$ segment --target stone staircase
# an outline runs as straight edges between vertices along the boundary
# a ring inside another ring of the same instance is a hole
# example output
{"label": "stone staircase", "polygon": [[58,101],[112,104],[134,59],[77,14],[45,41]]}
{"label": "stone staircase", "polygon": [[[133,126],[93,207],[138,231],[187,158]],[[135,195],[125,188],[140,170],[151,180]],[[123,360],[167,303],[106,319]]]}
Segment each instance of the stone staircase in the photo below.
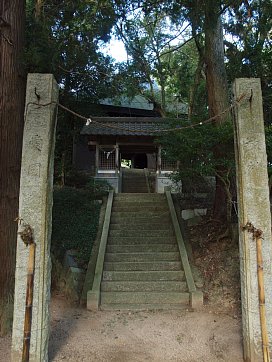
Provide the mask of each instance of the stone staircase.
{"label": "stone staircase", "polygon": [[135,309],[139,310],[150,309],[181,309],[189,306],[189,294],[181,261],[180,254],[171,219],[167,200],[165,194],[123,193],[114,196],[113,204],[101,284],[100,308],[105,310],[112,309]]}
{"label": "stone staircase", "polygon": [[123,169],[122,176],[122,192],[125,193],[147,193],[149,192],[147,184],[147,182],[144,169]]}

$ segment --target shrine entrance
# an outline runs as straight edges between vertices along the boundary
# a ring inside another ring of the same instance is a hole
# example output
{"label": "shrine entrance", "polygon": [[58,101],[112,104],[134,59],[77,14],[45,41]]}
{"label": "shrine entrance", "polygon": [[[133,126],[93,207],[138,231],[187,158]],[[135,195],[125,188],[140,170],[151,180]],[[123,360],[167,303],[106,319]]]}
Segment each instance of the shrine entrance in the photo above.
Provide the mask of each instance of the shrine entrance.
{"label": "shrine entrance", "polygon": [[136,154],[134,160],[134,168],[141,169],[147,168],[147,155],[144,153],[139,153],[141,154]]}
{"label": "shrine entrance", "polygon": [[155,192],[164,192],[164,188],[170,186],[169,174],[177,169],[177,162],[171,163],[166,160],[159,144],[155,141],[156,135],[158,130],[166,126],[165,119],[153,117],[94,117],[92,122],[82,128],[81,135],[85,143],[80,143],[80,150],[79,154],[81,158],[77,160],[77,164],[81,164],[88,165],[89,170],[94,174],[95,179],[107,181],[116,192],[123,192],[122,187],[122,183],[123,171],[128,168],[133,169],[145,170],[155,176]]}

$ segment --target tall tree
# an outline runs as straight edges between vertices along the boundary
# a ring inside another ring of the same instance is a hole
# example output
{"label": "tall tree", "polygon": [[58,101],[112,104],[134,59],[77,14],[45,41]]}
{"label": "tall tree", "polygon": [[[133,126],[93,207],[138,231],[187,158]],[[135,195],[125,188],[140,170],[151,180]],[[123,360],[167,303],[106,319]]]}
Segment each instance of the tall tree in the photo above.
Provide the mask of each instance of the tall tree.
{"label": "tall tree", "polygon": [[[215,120],[216,125],[227,121],[231,121],[231,116],[230,111],[225,112],[229,105],[229,101],[227,75],[224,60],[223,28],[221,18],[221,1],[205,0],[205,19],[204,23],[205,39],[205,56],[206,79],[208,100],[209,112],[210,118],[219,115]],[[228,213],[227,213],[229,201],[226,186],[226,176],[229,172],[225,167],[220,165],[216,170],[216,189],[213,213],[215,218],[222,219],[227,218]],[[219,142],[214,149],[215,154],[220,160],[226,151],[221,142]]]}
{"label": "tall tree", "polygon": [[16,240],[17,225],[14,221],[18,215],[18,202],[21,156],[22,138],[24,115],[25,83],[26,79],[22,62],[22,54],[24,41],[25,11],[25,6],[24,1],[20,0],[0,1],[0,251],[0,264],[1,268],[0,273],[0,334],[4,333],[9,327],[11,321],[15,266]]}
{"label": "tall tree", "polygon": [[[188,40],[188,27],[184,22],[184,18],[180,17],[176,24],[171,21],[168,14],[161,7],[145,8],[143,3],[141,10],[137,9],[128,10],[119,20],[116,27],[116,32],[120,39],[124,42],[129,58],[126,65],[127,74],[130,79],[128,83],[134,87],[134,93],[142,93],[149,101],[153,103],[156,109],[160,112],[163,117],[166,113],[168,100],[167,94],[167,90],[173,71],[174,73],[172,58],[173,53],[182,47],[184,39]],[[181,42],[178,46],[174,45]]]}
{"label": "tall tree", "polygon": [[272,67],[271,49],[272,9],[272,2],[269,0],[253,0],[249,2],[245,1],[233,7],[228,8],[228,12],[224,22],[224,27],[229,36],[224,40],[226,48],[226,56],[228,60],[226,65],[229,81],[237,77],[257,77],[261,79],[263,96],[264,110],[264,115],[266,123],[271,123],[272,110],[271,101],[272,91],[271,87]]}
{"label": "tall tree", "polygon": [[[139,53],[140,45],[150,44],[149,48],[155,56],[151,57],[143,46],[141,57],[147,65],[141,69],[151,69],[150,74],[150,79],[155,78],[159,83],[161,90],[161,104],[165,107],[165,91],[167,83],[166,78],[177,72],[170,68],[171,63],[166,55],[182,47],[182,42],[168,51],[162,47],[158,48],[156,41],[159,38],[160,44],[167,44],[167,38],[162,38],[162,32],[160,27],[157,33],[153,29],[156,22],[157,18],[153,19],[157,13],[159,18],[163,13],[169,26],[169,34],[171,34],[171,30],[181,22],[187,23],[199,53],[199,62],[196,68],[195,81],[191,88],[190,101],[190,114],[192,114],[192,109],[194,104],[196,89],[200,83],[200,75],[203,69],[205,74],[207,97],[207,104],[210,117],[216,117],[214,121],[215,126],[231,118],[230,112],[226,111],[229,106],[228,86],[224,58],[223,30],[221,16],[222,14],[232,2],[225,2],[220,0],[208,0],[202,1],[196,0],[174,2],[170,0],[161,2],[159,8],[154,10],[154,1],[149,1],[137,2],[141,6],[142,16],[138,7],[136,11],[137,17],[141,19],[150,19],[147,24],[151,31],[145,31],[143,37],[142,25],[139,32],[134,30],[135,37],[131,37],[131,33],[129,31],[125,33],[131,38],[132,48],[137,49],[136,58],[135,53],[131,52],[131,55],[136,61],[139,57]],[[216,218],[226,218],[227,210],[226,190],[224,180],[226,171],[221,166],[216,173],[216,194],[214,206],[214,214]],[[220,159],[225,151],[219,141],[217,146],[214,151]],[[135,17],[130,16],[129,22],[135,22]],[[136,1],[130,2],[136,6]],[[133,63],[137,66],[137,61]],[[236,4],[238,1],[232,1]]]}
{"label": "tall tree", "polygon": [[[60,102],[67,107],[89,116],[90,108],[79,107],[80,101],[84,101],[88,104],[94,103],[102,98],[109,97],[112,93],[116,93],[114,78],[114,67],[110,57],[103,54],[99,47],[110,39],[109,33],[115,20],[115,14],[110,0],[99,2],[91,2],[87,0],[49,1],[41,1],[27,0],[27,16],[25,61],[29,72],[46,72],[53,73],[60,86]],[[75,136],[83,125],[75,117],[60,110],[58,120],[56,152],[56,170],[62,170],[63,176],[72,166],[72,153]],[[32,37],[34,32],[37,37]]]}
{"label": "tall tree", "polygon": [[[210,116],[213,117],[219,114],[229,106],[227,75],[224,60],[223,28],[221,18],[221,1],[216,0],[205,0],[205,19],[204,23],[205,41],[205,51],[204,55],[205,59],[206,81],[207,87],[208,103]],[[230,120],[230,113],[227,112],[217,118],[216,121],[221,123],[226,120]]]}

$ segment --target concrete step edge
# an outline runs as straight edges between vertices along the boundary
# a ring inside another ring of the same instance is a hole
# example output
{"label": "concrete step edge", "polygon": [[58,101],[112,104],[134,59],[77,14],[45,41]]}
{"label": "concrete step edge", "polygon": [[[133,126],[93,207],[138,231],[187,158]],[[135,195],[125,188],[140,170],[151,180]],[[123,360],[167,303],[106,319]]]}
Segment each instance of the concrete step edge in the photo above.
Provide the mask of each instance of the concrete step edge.
{"label": "concrete step edge", "polygon": [[181,271],[183,270],[182,265],[180,261],[155,261],[153,262],[105,262],[104,265],[104,271],[173,271]]}
{"label": "concrete step edge", "polygon": [[173,238],[163,239],[159,239],[155,237],[120,237],[116,236],[114,237],[110,237],[107,244],[110,245],[138,245],[142,244],[149,245],[157,245],[161,243],[169,245],[175,245],[177,244],[175,239]]}
{"label": "concrete step edge", "polygon": [[184,271],[180,270],[176,271],[166,271],[157,270],[153,271],[103,271],[103,281],[170,281],[178,281],[180,282],[185,281],[185,276]]}
{"label": "concrete step edge", "polygon": [[151,244],[153,245],[145,244],[137,244],[127,245],[123,244],[123,245],[118,244],[116,245],[108,244],[107,247],[106,252],[111,253],[121,253],[119,252],[128,253],[132,252],[134,253],[143,251],[146,252],[168,252],[168,251],[172,252],[179,251],[178,249],[178,245],[172,244]]}
{"label": "concrete step edge", "polygon": [[133,222],[133,225],[117,224],[111,223],[110,226],[110,230],[117,230],[124,231],[127,233],[134,233],[134,232],[138,233],[138,231],[157,231],[158,234],[161,231],[165,231],[169,230],[169,232],[173,232],[173,228],[171,224],[151,224],[153,223],[147,224],[136,224],[136,226]]}
{"label": "concrete step edge", "polygon": [[177,304],[154,304],[156,303],[150,304],[152,303],[146,304],[128,304],[124,303],[108,304],[103,303],[100,307],[100,310],[109,311],[113,310],[128,311],[132,310],[135,311],[146,311],[173,310],[191,310],[191,308],[186,304],[181,304],[183,303]]}
{"label": "concrete step edge", "polygon": [[129,253],[106,253],[105,256],[105,262],[148,262],[153,263],[158,261],[161,262],[175,262],[181,261],[179,252],[170,252],[138,253],[131,253],[127,252]]}
{"label": "concrete step edge", "polygon": [[[122,230],[112,230],[110,229],[109,233],[109,237],[116,237],[114,236],[121,237],[133,237],[134,235],[138,237],[155,237],[158,235],[158,231],[154,230],[128,230],[125,232]],[[174,236],[174,231],[172,230],[159,230],[160,237],[161,236],[166,236],[164,237],[172,236],[170,237]]]}
{"label": "concrete step edge", "polygon": [[185,281],[181,282],[182,281],[168,281],[170,280],[164,281],[104,281],[104,279],[101,283],[101,291],[104,292],[188,292],[187,285]]}
{"label": "concrete step edge", "polygon": [[101,292],[101,304],[107,304],[126,303],[137,304],[142,303],[140,304],[159,303],[163,304],[165,303],[170,304],[189,303],[189,293],[185,292],[127,292]]}

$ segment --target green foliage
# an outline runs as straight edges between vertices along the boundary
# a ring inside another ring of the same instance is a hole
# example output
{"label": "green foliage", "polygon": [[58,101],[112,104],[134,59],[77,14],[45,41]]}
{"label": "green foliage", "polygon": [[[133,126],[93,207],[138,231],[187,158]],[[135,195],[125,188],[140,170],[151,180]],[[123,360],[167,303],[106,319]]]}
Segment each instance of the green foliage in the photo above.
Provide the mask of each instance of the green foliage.
{"label": "green foliage", "polygon": [[[90,176],[85,172],[81,172],[72,167],[73,168],[70,168],[66,174],[65,181],[65,186],[77,188],[86,188],[86,186],[90,180]],[[96,197],[95,193],[94,194]]]}
{"label": "green foliage", "polygon": [[55,188],[54,193],[53,215],[52,238],[52,251],[61,261],[66,250],[74,249],[78,251],[80,259],[87,263],[89,259],[93,243],[95,239],[97,231],[99,217],[100,205],[93,199],[94,194],[87,189],[77,189],[69,187],[65,187],[61,188]]}
{"label": "green foliage", "polygon": [[[26,8],[26,42],[24,60],[27,72],[52,73],[60,86],[60,103],[71,109],[88,117],[90,116],[90,112],[83,108],[78,101],[85,100],[87,104],[95,103],[100,99],[116,94],[114,79],[115,68],[110,57],[101,53],[100,46],[110,39],[110,32],[115,20],[114,10],[110,0],[97,1],[81,0],[55,1],[51,0],[43,2],[41,13],[38,17],[35,8],[36,1],[28,0]],[[55,152],[57,169],[61,169],[61,173],[65,173],[71,167],[73,156],[73,145],[84,123],[68,113],[59,109],[58,116],[57,135]]]}
{"label": "green foliage", "polygon": [[[210,176],[214,176],[219,168],[228,172],[230,170],[234,171],[234,165],[233,130],[231,122],[226,122],[218,127],[213,124],[206,124],[184,129],[180,131],[176,131],[160,137],[159,142],[161,143],[165,153],[165,157],[171,161],[180,161],[180,167],[175,176],[176,180],[193,179],[196,177]],[[190,125],[185,122],[181,124],[176,121],[170,126],[183,127]]]}
{"label": "green foliage", "polygon": [[171,82],[173,70],[176,65],[171,61],[174,48],[172,42],[182,42],[188,38],[188,34],[184,22],[184,18],[180,15],[176,23],[172,22],[166,11],[159,4],[148,12],[143,3],[142,10],[138,9],[134,11],[127,9],[125,14],[117,24],[116,29],[117,34],[124,43],[128,54],[130,57],[127,63],[121,65],[121,72],[128,75],[124,78],[124,83],[127,94],[132,94],[133,90],[137,93],[141,93],[145,95],[147,99],[160,109],[163,115],[167,109],[167,104],[169,101],[173,102],[172,93],[169,100],[170,90],[167,94],[167,89]]}
{"label": "green foliage", "polygon": [[194,116],[207,116],[207,105],[206,82],[201,73],[202,71],[202,63],[197,49],[194,40],[192,39],[178,50],[168,55],[167,54],[169,65],[171,72],[166,81],[166,86],[167,100],[173,103],[173,95],[175,95],[176,101],[187,104],[191,107],[193,107],[193,112]]}
{"label": "green foliage", "polygon": [[97,199],[107,195],[112,188],[110,184],[105,180],[96,180],[95,178],[91,178],[87,184],[86,183],[86,188],[93,194],[95,194]]}
{"label": "green foliage", "polygon": [[[26,54],[27,66],[30,71],[42,71],[53,72],[58,82],[63,82],[64,87],[67,87],[66,81],[72,85],[75,92],[80,87],[86,88],[91,76],[96,79],[92,81],[97,81],[97,72],[103,68],[103,64],[107,63],[109,59],[98,52],[99,43],[109,40],[109,34],[112,26],[115,20],[115,15],[110,1],[97,2],[83,1],[48,1],[43,6],[43,10],[41,16],[37,17],[35,11],[35,0],[28,0],[26,10],[27,18],[26,27],[27,31],[26,42]],[[88,77],[83,84],[80,80],[80,74]]]}
{"label": "green foliage", "polygon": [[264,118],[267,123],[271,123],[272,113],[271,99],[272,95],[271,82],[272,74],[271,39],[272,15],[272,2],[269,0],[253,0],[249,2],[237,2],[236,6],[229,7],[224,26],[227,32],[232,38],[231,42],[225,39],[227,61],[226,66],[229,80],[232,81],[236,78],[247,78],[253,77],[261,79],[263,95],[264,95]]}

